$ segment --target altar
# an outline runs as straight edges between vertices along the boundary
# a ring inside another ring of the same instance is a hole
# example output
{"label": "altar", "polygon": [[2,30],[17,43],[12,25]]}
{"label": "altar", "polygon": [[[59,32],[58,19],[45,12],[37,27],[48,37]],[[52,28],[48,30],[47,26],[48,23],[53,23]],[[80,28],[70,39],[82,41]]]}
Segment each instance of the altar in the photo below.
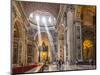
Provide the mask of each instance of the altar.
{"label": "altar", "polygon": [[43,62],[48,61],[48,47],[45,43],[44,41],[42,44],[42,46],[40,46],[39,52],[40,52],[39,56],[40,60],[40,62]]}

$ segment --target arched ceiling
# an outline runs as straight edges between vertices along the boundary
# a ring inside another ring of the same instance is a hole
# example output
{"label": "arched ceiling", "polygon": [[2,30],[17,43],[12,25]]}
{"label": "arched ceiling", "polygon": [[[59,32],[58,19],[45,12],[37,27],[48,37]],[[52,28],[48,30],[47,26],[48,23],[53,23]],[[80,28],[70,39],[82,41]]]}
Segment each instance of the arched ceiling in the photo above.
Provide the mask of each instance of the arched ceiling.
{"label": "arched ceiling", "polygon": [[59,10],[60,4],[55,3],[57,4],[53,3],[54,4],[48,3],[44,3],[40,2],[42,3],[38,2],[40,3],[36,2],[31,2],[23,1],[21,2],[20,2],[22,6],[27,17],[29,17],[30,13],[31,13],[37,10],[48,12],[52,14],[53,16],[57,17]]}
{"label": "arched ceiling", "polygon": [[46,21],[48,27],[54,27],[52,26],[56,25],[56,19],[58,15],[60,7],[60,4],[55,3],[57,4],[51,3],[53,4],[49,3],[44,3],[40,2],[42,3],[38,2],[40,3],[36,2],[32,2],[22,1],[20,3],[22,7],[23,11],[28,19],[29,19],[31,25],[37,25],[36,17],[37,13],[40,19],[38,22],[39,22],[39,26],[41,26],[43,28],[45,26],[42,19],[43,19],[44,16]]}
{"label": "arched ceiling", "polygon": [[43,11],[37,10],[33,12],[29,15],[29,20],[31,24],[37,25],[37,19],[35,18],[38,18],[38,23],[40,27],[44,27],[44,22],[43,21],[44,19],[48,27],[49,26],[50,27],[56,25],[56,19],[51,13]]}

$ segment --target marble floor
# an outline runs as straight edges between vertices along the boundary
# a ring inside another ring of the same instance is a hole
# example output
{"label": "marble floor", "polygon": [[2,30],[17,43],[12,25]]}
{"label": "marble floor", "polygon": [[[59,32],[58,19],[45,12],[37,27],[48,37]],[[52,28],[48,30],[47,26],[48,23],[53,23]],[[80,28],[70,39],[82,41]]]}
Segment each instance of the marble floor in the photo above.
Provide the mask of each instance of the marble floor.
{"label": "marble floor", "polygon": [[[83,70],[87,69],[85,70],[91,69],[95,69],[97,67],[94,65],[66,65],[64,64],[60,67],[59,67],[56,65],[51,64],[46,67],[44,67],[43,72],[47,72],[50,71],[48,72],[53,71],[63,71],[67,70],[65,71],[76,70]],[[25,73],[33,73],[37,71],[34,71],[38,68],[34,68],[29,71]]]}
{"label": "marble floor", "polygon": [[44,69],[44,73],[46,71],[56,71],[69,70],[76,70],[89,69],[95,69],[96,67],[97,66],[85,65],[62,65],[59,69],[59,67],[56,66],[58,65],[49,65],[49,68],[47,69],[48,68]]}

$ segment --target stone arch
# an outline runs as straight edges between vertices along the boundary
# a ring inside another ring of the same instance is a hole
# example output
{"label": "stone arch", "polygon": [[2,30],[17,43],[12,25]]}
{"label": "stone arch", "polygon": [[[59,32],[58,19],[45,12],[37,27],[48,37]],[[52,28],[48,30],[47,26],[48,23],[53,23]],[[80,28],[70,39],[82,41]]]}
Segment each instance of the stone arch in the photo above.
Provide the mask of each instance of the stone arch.
{"label": "stone arch", "polygon": [[20,35],[19,30],[16,22],[14,26],[14,30],[13,33],[14,31],[13,37],[19,38],[19,33]]}
{"label": "stone arch", "polygon": [[12,56],[13,60],[13,64],[18,64],[18,56],[19,44],[19,40],[20,36],[19,35],[19,31],[18,27],[17,22],[14,23],[13,32],[13,52],[12,50],[13,54],[13,58]]}
{"label": "stone arch", "polygon": [[13,65],[14,64],[18,65],[21,61],[20,56],[21,56],[22,44],[21,38],[23,38],[23,33],[22,35],[23,31],[23,27],[19,20],[17,19],[16,19],[13,24],[12,36],[13,38],[13,45],[12,43],[13,47],[12,49],[14,50],[12,50],[13,54],[12,57],[13,61]]}
{"label": "stone arch", "polygon": [[[15,19],[15,21],[13,25],[13,29],[16,27],[18,30],[19,34],[19,38],[22,38],[23,34],[22,36],[23,32],[23,28],[24,28],[23,24],[17,19],[19,18]],[[14,32],[14,30],[12,31]],[[12,34],[14,35],[14,33]]]}
{"label": "stone arch", "polygon": [[[51,37],[48,37],[48,34],[44,31],[42,32],[41,33],[41,40],[43,41],[40,42],[41,44],[40,43],[41,47],[44,41],[45,43],[45,45],[48,46],[48,60],[51,61],[52,61],[52,56],[51,58],[52,52],[52,46],[49,39]],[[34,40],[37,40],[38,42],[38,31],[35,35]],[[39,51],[39,50],[38,49],[38,51]],[[35,52],[34,51],[34,53],[35,53]],[[41,57],[41,54],[40,55]],[[39,58],[38,57],[38,59],[39,59]],[[41,60],[41,59],[40,58],[40,60]]]}

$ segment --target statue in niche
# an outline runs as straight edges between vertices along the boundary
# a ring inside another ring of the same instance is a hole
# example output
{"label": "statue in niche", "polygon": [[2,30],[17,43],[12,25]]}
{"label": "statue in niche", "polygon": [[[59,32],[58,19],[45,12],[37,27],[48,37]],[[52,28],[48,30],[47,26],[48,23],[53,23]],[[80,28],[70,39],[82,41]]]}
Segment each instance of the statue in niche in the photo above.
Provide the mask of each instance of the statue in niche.
{"label": "statue in niche", "polygon": [[44,43],[46,42],[43,42],[41,47],[42,51],[41,49],[42,55],[42,61],[44,62],[48,61],[48,46]]}
{"label": "statue in niche", "polygon": [[48,46],[45,45],[45,42],[43,42],[42,45],[42,51],[48,51]]}

